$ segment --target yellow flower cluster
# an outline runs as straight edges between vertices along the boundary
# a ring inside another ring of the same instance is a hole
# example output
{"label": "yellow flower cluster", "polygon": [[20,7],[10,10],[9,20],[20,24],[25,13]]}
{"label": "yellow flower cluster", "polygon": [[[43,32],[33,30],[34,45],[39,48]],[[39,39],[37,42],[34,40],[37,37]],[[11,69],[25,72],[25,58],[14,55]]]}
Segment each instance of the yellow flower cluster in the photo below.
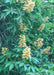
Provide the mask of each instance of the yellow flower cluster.
{"label": "yellow flower cluster", "polygon": [[18,2],[18,0],[15,1]]}
{"label": "yellow flower cluster", "polygon": [[41,25],[38,30],[41,32],[44,30],[45,24],[41,24]]}
{"label": "yellow flower cluster", "polygon": [[19,43],[19,47],[26,47],[26,44],[25,35],[20,35],[20,36],[19,40],[20,39]]}
{"label": "yellow flower cluster", "polygon": [[4,47],[2,47],[2,54],[5,56],[8,48]]}
{"label": "yellow flower cluster", "polygon": [[24,25],[21,21],[19,30],[23,31],[27,30],[26,29],[25,23]]}
{"label": "yellow flower cluster", "polygon": [[38,38],[37,41],[34,42],[34,46],[41,47],[43,46],[43,42],[42,44],[43,38]]}
{"label": "yellow flower cluster", "polygon": [[28,48],[27,46],[24,50],[23,54],[23,58],[29,59],[30,57],[31,59],[31,55],[29,54],[31,54],[29,46]]}
{"label": "yellow flower cluster", "polygon": [[26,10],[27,13],[31,13],[29,12],[33,11],[34,5],[35,7],[35,2],[32,2],[32,0],[26,0],[24,5],[23,10]]}
{"label": "yellow flower cluster", "polygon": [[42,19],[44,22],[45,22],[50,18],[48,16]]}
{"label": "yellow flower cluster", "polygon": [[52,52],[49,52],[51,48],[50,46],[46,46],[48,47],[43,50],[41,50],[41,53],[50,54],[52,54]]}

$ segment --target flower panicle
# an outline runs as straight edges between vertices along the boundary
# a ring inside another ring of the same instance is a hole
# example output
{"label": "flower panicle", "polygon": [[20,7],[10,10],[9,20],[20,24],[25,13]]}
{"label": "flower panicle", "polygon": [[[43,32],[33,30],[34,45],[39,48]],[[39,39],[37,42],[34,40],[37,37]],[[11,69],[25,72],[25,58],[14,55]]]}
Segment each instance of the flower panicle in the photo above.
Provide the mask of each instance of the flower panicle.
{"label": "flower panicle", "polygon": [[30,57],[31,59],[31,55],[30,48],[26,46],[26,48],[24,50],[23,54],[23,58],[29,59]]}
{"label": "flower panicle", "polygon": [[43,46],[43,45],[42,41],[43,43],[43,38],[38,38],[37,41],[34,42],[34,46],[37,46],[38,48]]}
{"label": "flower panicle", "polygon": [[27,13],[31,13],[29,12],[33,11],[34,5],[35,7],[35,2],[32,2],[32,0],[26,0],[24,5],[23,10],[26,10]]}
{"label": "flower panicle", "polygon": [[2,48],[2,54],[5,56],[8,49],[9,48],[3,47]]}
{"label": "flower panicle", "polygon": [[15,1],[18,2],[18,0]]}
{"label": "flower panicle", "polygon": [[52,52],[49,52],[51,48],[50,46],[47,46],[45,49],[41,50],[41,53],[50,54],[52,54]]}
{"label": "flower panicle", "polygon": [[45,22],[50,18],[48,16],[42,19],[44,22]]}
{"label": "flower panicle", "polygon": [[21,31],[25,31],[26,29],[26,25],[25,24],[21,22],[20,25],[19,31],[20,30]]}
{"label": "flower panicle", "polygon": [[41,24],[39,28],[38,29],[41,33],[44,29],[45,28],[45,24]]}
{"label": "flower panicle", "polygon": [[19,43],[19,47],[26,47],[26,42],[25,35],[20,35],[20,36],[19,40],[20,39]]}

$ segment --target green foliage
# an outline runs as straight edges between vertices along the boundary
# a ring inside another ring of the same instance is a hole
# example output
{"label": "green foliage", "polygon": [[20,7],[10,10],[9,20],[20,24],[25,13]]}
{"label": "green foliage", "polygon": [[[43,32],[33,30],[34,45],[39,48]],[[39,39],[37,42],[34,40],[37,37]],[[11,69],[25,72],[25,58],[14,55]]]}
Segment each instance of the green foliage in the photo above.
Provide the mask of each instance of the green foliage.
{"label": "green foliage", "polygon": [[[51,72],[54,73],[53,70],[54,72],[54,65],[52,61],[51,63],[51,59],[54,60],[54,56],[51,55],[54,54],[54,29],[53,31],[54,27],[54,9],[53,11],[54,6],[53,5],[54,3],[49,1],[50,2],[45,3],[47,2],[42,2],[42,0],[32,0],[35,1],[35,6],[32,12],[28,13],[27,12],[23,10],[24,3],[20,3],[20,0],[19,1],[17,4],[16,0],[1,0],[0,3],[0,15],[1,13],[0,18],[0,74],[3,75],[26,75],[26,73],[32,72],[37,73],[35,72],[42,73],[48,73],[50,74]],[[29,59],[23,59],[22,56],[23,52],[25,48],[23,48],[19,47],[19,39],[20,37],[18,36],[22,35],[20,34],[25,35],[26,39],[26,43],[28,47],[29,45],[31,49],[31,58]],[[44,39],[43,42],[43,46],[39,48],[35,46],[34,45],[34,40],[35,42],[38,38],[42,38]],[[41,54],[41,50],[45,49],[48,46],[52,47],[51,48],[50,52],[51,52],[53,53],[48,55],[46,54]],[[27,28],[24,32],[19,30],[20,26],[20,23],[22,22],[23,20],[23,22],[26,26]],[[6,53],[7,55],[4,56],[2,53],[2,47],[7,47],[8,49]],[[42,25],[40,24],[45,24],[45,27],[43,31],[42,32],[38,31],[38,28]],[[49,19],[45,22],[44,23],[43,18],[47,17],[48,15]]]}

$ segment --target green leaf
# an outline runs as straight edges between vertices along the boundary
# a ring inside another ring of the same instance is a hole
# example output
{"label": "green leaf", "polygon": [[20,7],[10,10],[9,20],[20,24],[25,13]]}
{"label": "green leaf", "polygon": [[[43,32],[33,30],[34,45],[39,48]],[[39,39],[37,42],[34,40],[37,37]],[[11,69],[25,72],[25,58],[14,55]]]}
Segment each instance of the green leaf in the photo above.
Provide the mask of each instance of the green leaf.
{"label": "green leaf", "polygon": [[32,65],[31,68],[32,72],[35,72],[35,69]]}
{"label": "green leaf", "polygon": [[20,67],[24,66],[24,63],[20,63],[19,66]]}
{"label": "green leaf", "polygon": [[16,69],[18,69],[18,64],[16,62],[15,65]]}
{"label": "green leaf", "polygon": [[20,64],[22,62],[17,62],[14,64]]}
{"label": "green leaf", "polygon": [[38,73],[39,71],[39,70],[36,66],[35,69]]}
{"label": "green leaf", "polygon": [[27,66],[25,64],[24,66],[25,72],[27,70]]}
{"label": "green leaf", "polygon": [[9,67],[9,71],[13,69],[14,68],[14,64],[11,64]]}
{"label": "green leaf", "polygon": [[15,35],[16,29],[16,27],[14,25],[13,31],[13,35]]}
{"label": "green leaf", "polygon": [[7,62],[9,63],[6,63],[5,67],[6,67],[10,66],[11,62]]}
{"label": "green leaf", "polygon": [[3,69],[1,65],[0,64],[0,73]]}
{"label": "green leaf", "polygon": [[11,26],[6,29],[9,30],[13,28],[13,26]]}
{"label": "green leaf", "polygon": [[6,0],[3,2],[8,3],[15,3],[17,1],[15,0]]}
{"label": "green leaf", "polygon": [[0,60],[0,63],[4,62],[5,58],[4,58]]}

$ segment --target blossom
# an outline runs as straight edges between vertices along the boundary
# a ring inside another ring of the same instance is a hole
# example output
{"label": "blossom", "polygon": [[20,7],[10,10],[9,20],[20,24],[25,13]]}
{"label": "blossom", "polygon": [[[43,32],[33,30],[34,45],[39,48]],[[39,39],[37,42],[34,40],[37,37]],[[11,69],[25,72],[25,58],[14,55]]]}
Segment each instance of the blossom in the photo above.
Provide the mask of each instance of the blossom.
{"label": "blossom", "polygon": [[48,47],[42,50],[41,49],[41,53],[50,54],[52,54],[52,52],[49,52],[51,48],[50,46],[46,46]]}
{"label": "blossom", "polygon": [[34,42],[34,46],[41,47],[43,46],[43,42],[42,44],[43,38],[38,38],[37,41]]}
{"label": "blossom", "polygon": [[19,30],[24,31],[26,30],[26,28],[25,24],[21,22],[20,25],[20,26]]}
{"label": "blossom", "polygon": [[39,38],[37,39],[38,43],[40,40],[42,43],[43,39],[44,38]]}
{"label": "blossom", "polygon": [[25,9],[27,13],[31,13],[29,12],[33,11],[34,5],[35,7],[35,2],[32,2],[32,0],[29,0],[25,1],[25,3],[23,9],[24,11]]}
{"label": "blossom", "polygon": [[2,54],[5,56],[8,48],[4,47],[2,47]]}
{"label": "blossom", "polygon": [[45,24],[41,24],[38,30],[41,32],[44,30],[45,26]]}
{"label": "blossom", "polygon": [[18,2],[18,0],[15,1]]}
{"label": "blossom", "polygon": [[44,22],[45,22],[50,18],[48,16],[42,19]]}
{"label": "blossom", "polygon": [[30,59],[28,58],[32,58],[31,57],[30,53],[31,55],[30,48],[26,46],[26,48],[24,50],[23,54],[23,58]]}
{"label": "blossom", "polygon": [[26,44],[25,35],[20,35],[20,36],[19,40],[20,39],[19,43],[19,47],[26,47]]}

